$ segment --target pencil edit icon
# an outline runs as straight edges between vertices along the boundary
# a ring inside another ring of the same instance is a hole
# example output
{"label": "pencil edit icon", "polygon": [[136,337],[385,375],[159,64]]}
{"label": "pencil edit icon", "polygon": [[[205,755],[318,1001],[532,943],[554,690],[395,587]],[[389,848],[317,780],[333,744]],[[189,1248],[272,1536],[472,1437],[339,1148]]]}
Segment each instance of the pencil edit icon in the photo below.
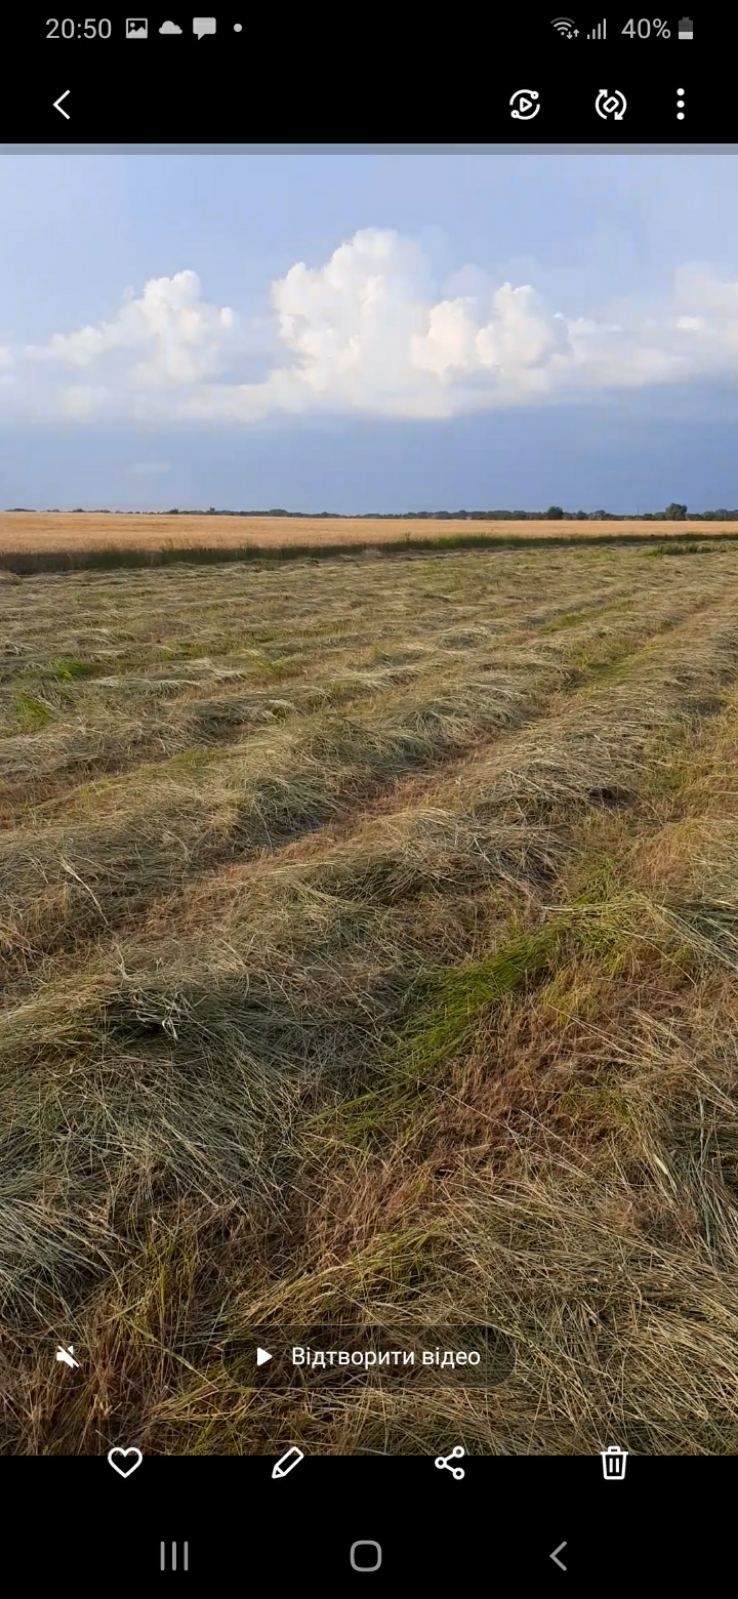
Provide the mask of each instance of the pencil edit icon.
{"label": "pencil edit icon", "polygon": [[272,1479],[280,1479],[288,1474],[305,1458],[304,1452],[294,1445],[278,1459],[272,1470]]}

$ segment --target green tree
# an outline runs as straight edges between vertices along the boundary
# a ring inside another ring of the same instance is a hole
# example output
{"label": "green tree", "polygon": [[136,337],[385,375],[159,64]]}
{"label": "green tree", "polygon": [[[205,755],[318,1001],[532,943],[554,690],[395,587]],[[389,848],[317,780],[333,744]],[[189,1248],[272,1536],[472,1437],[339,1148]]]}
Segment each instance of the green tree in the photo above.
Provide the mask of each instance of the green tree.
{"label": "green tree", "polygon": [[667,506],[664,514],[666,519],[671,520],[685,520],[687,516],[687,505],[682,503],[672,502]]}
{"label": "green tree", "polygon": [[550,506],[545,514],[545,519],[556,520],[564,519],[564,509],[558,506]]}

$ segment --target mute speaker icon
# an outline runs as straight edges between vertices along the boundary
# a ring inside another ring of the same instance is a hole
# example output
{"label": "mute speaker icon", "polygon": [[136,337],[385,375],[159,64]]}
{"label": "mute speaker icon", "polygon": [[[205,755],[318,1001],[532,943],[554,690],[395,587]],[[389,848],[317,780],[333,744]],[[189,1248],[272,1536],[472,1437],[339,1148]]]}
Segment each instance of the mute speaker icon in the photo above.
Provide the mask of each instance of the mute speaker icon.
{"label": "mute speaker icon", "polygon": [[71,1343],[69,1346],[59,1346],[56,1352],[55,1358],[57,1362],[62,1363],[73,1369],[79,1369],[79,1363],[74,1357],[74,1347]]}

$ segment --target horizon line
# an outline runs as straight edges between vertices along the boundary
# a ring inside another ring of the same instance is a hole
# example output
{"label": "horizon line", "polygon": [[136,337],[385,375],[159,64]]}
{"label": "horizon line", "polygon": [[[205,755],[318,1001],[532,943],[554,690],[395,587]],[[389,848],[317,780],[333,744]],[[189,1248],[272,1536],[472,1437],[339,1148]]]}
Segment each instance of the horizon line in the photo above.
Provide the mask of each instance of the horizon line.
{"label": "horizon line", "polygon": [[232,508],[215,506],[203,507],[136,508],[115,506],[5,506],[0,511],[0,515],[90,515],[208,517],[219,516],[284,519],[379,520],[430,520],[434,519],[467,520],[501,519],[550,521],[587,520],[650,520],[685,521],[705,519],[738,519],[738,507],[708,507],[692,509],[680,502],[673,502],[664,508],[651,511],[614,511],[604,508],[571,510],[553,505],[545,509],[528,509],[505,507],[486,509],[476,508],[387,511],[359,511],[299,510],[284,508]]}

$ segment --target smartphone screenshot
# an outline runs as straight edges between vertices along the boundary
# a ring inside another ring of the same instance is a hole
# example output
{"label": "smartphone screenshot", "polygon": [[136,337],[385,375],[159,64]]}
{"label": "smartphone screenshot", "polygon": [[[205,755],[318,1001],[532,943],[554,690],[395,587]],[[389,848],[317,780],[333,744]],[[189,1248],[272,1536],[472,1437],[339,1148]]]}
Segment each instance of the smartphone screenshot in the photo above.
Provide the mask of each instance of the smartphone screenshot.
{"label": "smartphone screenshot", "polygon": [[592,11],[391,20],[249,14],[49,17],[32,5],[4,25],[0,158],[0,1469],[6,1565],[96,1594],[163,1582],[201,1592],[400,1591],[584,1591],[728,1574],[731,1536],[712,1510],[738,1446],[738,152],[733,110],[734,19]]}

